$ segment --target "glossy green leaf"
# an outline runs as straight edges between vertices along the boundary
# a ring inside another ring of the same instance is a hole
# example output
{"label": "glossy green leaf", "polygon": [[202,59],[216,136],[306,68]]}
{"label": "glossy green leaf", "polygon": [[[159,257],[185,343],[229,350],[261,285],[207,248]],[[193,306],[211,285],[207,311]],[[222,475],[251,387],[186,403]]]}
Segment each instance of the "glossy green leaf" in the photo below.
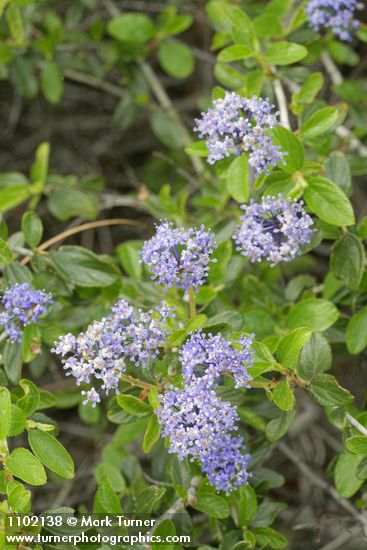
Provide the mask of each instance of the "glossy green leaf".
{"label": "glossy green leaf", "polygon": [[304,190],[304,197],[307,204],[312,211],[315,212],[320,219],[332,225],[343,226],[353,225],[355,221],[353,210],[350,202],[344,193],[332,182],[322,177],[307,178],[308,187]]}
{"label": "glossy green leaf", "polygon": [[36,212],[30,211],[24,214],[22,218],[21,226],[24,237],[27,243],[31,248],[35,248],[40,242],[42,238],[43,232],[43,227],[42,222],[40,218]]}
{"label": "glossy green leaf", "polygon": [[16,448],[11,453],[6,462],[6,466],[14,476],[34,486],[44,485],[47,480],[46,474],[44,468],[38,458],[33,455],[30,451],[24,448]]}
{"label": "glossy green leaf", "polygon": [[57,439],[47,432],[36,429],[31,429],[28,434],[28,438],[30,446],[33,452],[44,465],[64,479],[73,479],[74,475],[74,464],[70,455],[60,442]]}
{"label": "glossy green leaf", "polygon": [[337,405],[345,406],[351,403],[355,399],[347,389],[341,387],[334,376],[327,374],[318,374],[312,381],[309,387],[309,391],[317,403],[323,406],[339,406]]}
{"label": "glossy green leaf", "polygon": [[248,201],[249,197],[249,173],[248,160],[246,156],[239,156],[233,160],[229,168],[227,176],[227,188],[229,193],[233,199],[240,203],[244,203]]}

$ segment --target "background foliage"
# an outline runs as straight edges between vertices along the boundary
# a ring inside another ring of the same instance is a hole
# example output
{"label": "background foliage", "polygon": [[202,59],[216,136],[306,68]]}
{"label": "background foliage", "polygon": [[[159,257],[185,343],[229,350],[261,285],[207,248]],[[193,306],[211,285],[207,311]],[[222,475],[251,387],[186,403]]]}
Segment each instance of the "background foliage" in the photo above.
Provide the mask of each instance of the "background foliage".
{"label": "background foliage", "polygon": [[[162,514],[179,501],[184,520],[181,530],[193,528],[201,550],[259,548],[364,548],[366,544],[367,415],[366,407],[367,285],[364,244],[367,234],[364,180],[367,172],[366,27],[362,25],[349,45],[328,34],[321,36],[307,27],[303,3],[290,0],[252,1],[146,1],[76,0],[72,2],[5,0],[0,1],[0,112],[2,119],[0,193],[0,257],[3,287],[23,281],[53,293],[57,301],[45,319],[25,329],[22,344],[1,343],[0,440],[8,439],[10,455],[2,448],[6,470],[0,471],[1,511],[40,512],[61,507],[101,512],[140,511]],[[151,307],[166,297],[177,309],[176,331],[170,337],[171,348],[150,369],[131,373],[149,385],[176,374],[179,367],[173,353],[190,331],[200,327],[232,337],[242,331],[256,334],[256,359],[251,374],[260,387],[245,391],[225,388],[227,398],[238,405],[242,431],[252,457],[252,483],[229,497],[217,493],[203,478],[192,496],[192,478],[200,472],[196,465],[178,461],[167,453],[153,420],[154,396],[123,381],[121,398],[110,398],[95,408],[81,405],[82,396],[49,352],[57,336],[69,331],[78,332],[103,315],[120,296],[137,305]],[[206,145],[193,139],[194,118],[226,89],[235,90],[239,95],[268,97],[281,108],[282,127],[275,133],[275,141],[288,153],[285,164],[254,182],[244,157],[222,161],[213,168],[205,162]],[[317,232],[302,256],[284,266],[252,265],[235,252],[230,237],[238,220],[240,203],[278,193],[303,199],[317,222]],[[198,315],[189,321],[182,292],[157,288],[139,261],[138,251],[153,229],[153,220],[162,217],[188,227],[203,223],[215,232],[218,245],[207,283],[197,294]]]}

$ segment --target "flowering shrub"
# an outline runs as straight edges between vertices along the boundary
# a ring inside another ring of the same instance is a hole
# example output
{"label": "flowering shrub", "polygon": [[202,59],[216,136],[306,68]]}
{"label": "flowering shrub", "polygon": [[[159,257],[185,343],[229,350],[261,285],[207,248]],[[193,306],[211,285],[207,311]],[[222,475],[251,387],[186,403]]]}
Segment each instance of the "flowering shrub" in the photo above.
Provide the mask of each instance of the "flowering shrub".
{"label": "flowering shrub", "polygon": [[[158,518],[154,532],[167,536],[191,534],[191,544],[135,543],[137,550],[185,549],[211,550],[343,548],[366,548],[367,413],[365,400],[367,330],[365,242],[367,238],[363,178],[367,173],[365,42],[367,33],[365,5],[357,1],[211,0],[204,2],[128,2],[89,0],[63,2],[0,1],[0,89],[15,102],[6,110],[4,172],[0,174],[0,547],[5,547],[7,518],[22,514],[147,514]],[[46,119],[49,124],[49,142],[35,143],[29,176],[14,167],[7,154],[9,148],[24,167],[30,140],[44,135]],[[23,525],[24,533],[64,534],[65,525]],[[50,546],[62,550],[78,546],[59,543]],[[107,550],[115,545],[105,542],[92,548]],[[60,135],[78,157],[75,161]],[[103,127],[91,132],[100,117]],[[76,175],[67,174],[69,162]]]}

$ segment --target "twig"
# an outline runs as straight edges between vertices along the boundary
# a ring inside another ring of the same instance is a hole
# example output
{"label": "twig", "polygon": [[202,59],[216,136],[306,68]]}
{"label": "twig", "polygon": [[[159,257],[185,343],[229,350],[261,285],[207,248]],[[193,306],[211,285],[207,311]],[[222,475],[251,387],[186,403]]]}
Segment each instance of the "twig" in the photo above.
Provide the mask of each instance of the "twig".
{"label": "twig", "polygon": [[277,99],[280,115],[281,124],[290,131],[291,129],[288,111],[287,103],[287,99],[282,85],[280,80],[276,78],[273,83],[274,87],[275,94]]}
{"label": "twig", "polygon": [[353,527],[344,531],[337,537],[332,541],[321,548],[318,550],[336,550],[341,547],[344,547],[344,544],[348,541],[354,536],[360,534],[361,530],[360,526],[355,526]]}
{"label": "twig", "polygon": [[[36,252],[41,252],[45,250],[51,246],[67,238],[68,237],[81,232],[98,227],[108,226],[113,225],[134,225],[138,227],[145,228],[147,224],[135,220],[123,219],[124,218],[119,219],[102,220],[96,221],[83,224],[74,228],[69,229],[57,235],[46,241],[36,248]],[[26,265],[31,259],[30,255],[20,262],[22,265]]]}
{"label": "twig", "polygon": [[[152,69],[148,63],[140,59],[139,64],[140,68],[146,80],[160,105],[180,127],[182,132],[183,141],[186,145],[190,145],[192,141],[190,134],[178,114],[164,88]],[[193,167],[197,175],[201,175],[204,171],[204,167],[202,161],[197,157],[189,155]]]}
{"label": "twig", "polygon": [[[192,142],[191,136],[174,107],[172,102],[158,78],[148,63],[142,59],[139,59],[138,64],[143,74],[145,79],[160,105],[179,126],[181,130],[184,144],[189,146]],[[204,167],[202,161],[197,157],[189,155],[193,167],[197,175],[201,175],[204,171]],[[111,16],[118,16],[120,12],[112,0],[105,0],[105,5]]]}
{"label": "twig", "polygon": [[69,69],[64,71],[64,75],[66,79],[81,83],[94,88],[102,90],[107,92],[111,95],[120,99],[126,95],[124,90],[118,86],[112,83],[101,80],[91,75],[73,70]]}
{"label": "twig", "polygon": [[152,388],[157,388],[158,390],[162,389],[161,387],[156,385],[145,382],[135,378],[130,375],[122,374],[120,377],[120,379],[126,382],[135,387],[139,387],[144,389],[149,390]]}
{"label": "twig", "polygon": [[327,493],[345,510],[351,515],[360,523],[361,523],[366,531],[367,527],[367,517],[364,513],[359,513],[349,501],[340,496],[335,488],[329,485],[326,481],[311,470],[307,464],[301,460],[299,456],[295,454],[291,448],[283,442],[279,442],[277,446],[286,457],[305,475],[307,479]]}
{"label": "twig", "polygon": [[132,196],[121,196],[116,194],[110,193],[104,193],[100,194],[101,202],[100,210],[104,210],[122,206],[125,207],[130,207],[139,210],[147,212],[149,210],[146,204],[142,201]]}
{"label": "twig", "polygon": [[321,60],[331,80],[334,85],[339,85],[343,82],[343,78],[341,73],[328,52],[324,50],[321,55]]}
{"label": "twig", "polygon": [[348,422],[362,434],[367,437],[367,429],[354,418],[350,413],[346,413],[346,418]]}

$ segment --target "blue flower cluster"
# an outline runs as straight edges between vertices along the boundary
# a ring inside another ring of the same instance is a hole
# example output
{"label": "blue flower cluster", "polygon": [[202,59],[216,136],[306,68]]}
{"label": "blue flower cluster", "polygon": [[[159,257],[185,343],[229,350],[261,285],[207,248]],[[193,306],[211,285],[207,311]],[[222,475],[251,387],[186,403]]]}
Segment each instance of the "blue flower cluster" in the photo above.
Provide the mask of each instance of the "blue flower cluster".
{"label": "blue flower cluster", "polygon": [[272,143],[270,132],[278,123],[277,118],[278,113],[274,112],[275,106],[266,99],[259,98],[255,96],[250,99],[244,98],[233,92],[226,92],[224,99],[218,99],[213,102],[214,108],[202,113],[202,118],[196,120],[194,131],[199,132],[200,138],[206,138],[206,144],[209,151],[208,162],[212,164],[221,159],[234,155],[240,155],[245,152],[249,152],[249,163],[255,171],[256,176],[269,173],[269,169],[283,161],[284,154],[279,147]]}
{"label": "blue flower cluster", "polygon": [[313,223],[312,219],[304,210],[302,201],[294,202],[279,195],[278,198],[267,196],[263,197],[261,203],[255,203],[252,199],[249,205],[243,205],[244,214],[241,218],[241,224],[235,232],[233,237],[239,252],[249,258],[251,262],[260,262],[267,259],[273,266],[283,261],[287,262],[294,258],[300,251],[300,245],[310,242],[313,232],[311,228]]}
{"label": "blue flower cluster", "polygon": [[253,335],[246,337],[242,335],[240,341],[233,344],[227,340],[220,334],[214,336],[210,334],[206,335],[199,330],[195,333],[193,333],[187,342],[182,347],[179,354],[183,368],[183,375],[186,383],[190,383],[199,377],[209,387],[215,387],[221,374],[226,373],[232,375],[234,379],[236,388],[245,387],[248,385],[249,376],[247,370],[248,366],[252,364],[254,352],[251,348]]}
{"label": "blue flower cluster", "polygon": [[215,336],[207,335],[197,332],[192,335],[180,351],[180,356],[183,368],[184,382],[182,389],[175,387],[167,391],[161,399],[161,406],[155,411],[162,426],[162,435],[169,438],[170,443],[169,452],[176,454],[180,460],[186,457],[200,462],[202,471],[207,474],[209,482],[215,486],[217,490],[228,492],[246,483],[250,475],[247,470],[250,456],[243,453],[243,441],[241,437],[233,435],[238,429],[237,423],[239,419],[236,407],[219,398],[215,390],[219,383],[221,373],[225,372],[234,376],[236,387],[246,387],[251,377],[247,370],[253,364],[253,352],[250,348],[253,339],[243,337],[235,347],[219,334]]}
{"label": "blue flower cluster", "polygon": [[215,247],[212,234],[202,226],[198,229],[187,229],[174,227],[173,223],[165,221],[157,227],[156,233],[150,240],[145,242],[141,251],[142,261],[148,265],[152,274],[152,279],[157,280],[159,284],[169,287],[173,286],[187,290],[191,287],[197,288],[205,282],[211,260],[210,257]]}
{"label": "blue flower cluster", "polygon": [[23,283],[13,285],[4,291],[1,301],[4,311],[0,313],[0,322],[8,336],[9,340],[13,342],[21,342],[23,331],[24,326],[29,325],[38,321],[41,315],[47,313],[49,306],[54,302],[50,294],[40,290],[33,290],[28,283]]}
{"label": "blue flower cluster", "polygon": [[309,25],[317,32],[323,29],[329,29],[343,41],[350,41],[352,38],[352,31],[358,29],[359,23],[355,18],[355,14],[356,10],[363,9],[363,3],[356,0],[310,0],[306,7],[306,11]]}
{"label": "blue flower cluster", "polygon": [[[164,343],[168,332],[165,326],[167,320],[173,313],[164,302],[158,307],[147,312],[136,310],[124,300],[120,300],[112,308],[111,314],[100,321],[95,321],[83,332],[76,336],[70,333],[60,337],[52,351],[59,356],[68,375],[75,376],[77,385],[84,383],[91,383],[93,378],[102,381],[101,388],[108,393],[111,389],[117,393],[121,374],[125,372],[128,362],[145,367],[150,359],[157,356],[159,347]],[[85,402],[89,401],[95,404],[101,400],[97,391],[94,387],[85,393],[86,398]]]}

